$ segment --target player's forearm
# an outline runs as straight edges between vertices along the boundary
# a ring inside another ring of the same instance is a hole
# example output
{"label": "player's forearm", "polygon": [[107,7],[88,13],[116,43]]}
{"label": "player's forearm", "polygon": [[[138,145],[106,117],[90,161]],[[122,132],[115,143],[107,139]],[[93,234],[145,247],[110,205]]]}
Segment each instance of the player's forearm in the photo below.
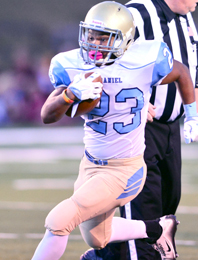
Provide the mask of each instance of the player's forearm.
{"label": "player's forearm", "polygon": [[186,66],[179,62],[174,60],[173,67],[173,69],[166,77],[162,82],[161,84],[168,84],[175,81],[175,82],[179,83],[177,85],[178,88],[184,104],[189,104],[194,102],[195,100],[195,95],[193,83],[191,78],[189,70]]}
{"label": "player's forearm", "polygon": [[46,103],[44,104],[41,110],[41,117],[42,119],[45,124],[53,123],[59,121],[66,112],[67,111],[67,107],[65,105],[58,103],[60,102],[55,101],[51,103],[52,104]]}
{"label": "player's forearm", "polygon": [[[68,110],[72,103],[69,103],[64,100],[63,96],[63,92],[64,88],[61,88],[53,92],[52,93],[48,98],[44,104],[41,110],[41,117],[44,123],[47,124],[56,122],[60,120],[65,114],[67,110]],[[70,96],[69,98],[71,98]]]}
{"label": "player's forearm", "polygon": [[195,100],[195,92],[194,87],[189,70],[186,66],[180,66],[180,74],[177,80],[176,81],[178,84],[179,91],[182,98],[184,104],[190,104],[194,102]]}

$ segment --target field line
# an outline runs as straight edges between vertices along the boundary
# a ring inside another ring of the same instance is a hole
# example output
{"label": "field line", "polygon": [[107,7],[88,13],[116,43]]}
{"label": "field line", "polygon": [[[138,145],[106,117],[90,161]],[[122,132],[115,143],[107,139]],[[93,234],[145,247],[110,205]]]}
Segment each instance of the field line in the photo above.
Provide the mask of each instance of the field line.
{"label": "field line", "polygon": [[19,190],[50,190],[58,190],[73,189],[75,180],[74,179],[64,178],[46,178],[42,179],[17,179],[13,181],[12,185],[14,189]]}
{"label": "field line", "polygon": [[182,246],[198,246],[198,241],[186,240],[176,240],[176,244]]}
{"label": "field line", "polygon": [[[45,233],[28,233],[24,234],[10,233],[0,233],[0,239],[6,239],[10,240],[11,239],[20,239],[24,238],[29,239],[42,239],[44,234]],[[70,236],[70,240],[82,240],[82,236],[80,235],[73,235],[71,234]]]}
{"label": "field line", "polygon": [[[42,202],[27,202],[19,201],[15,202],[11,201],[0,201],[0,210],[6,210],[4,209],[15,210],[38,210],[42,211],[49,210],[56,205],[56,203]],[[194,215],[198,215],[198,207],[194,206],[179,206],[176,214],[185,214]]]}
{"label": "field line", "polygon": [[[8,240],[15,239],[20,239],[24,238],[27,239],[38,239],[38,240],[42,239],[44,234],[42,233],[28,233],[24,234],[10,233],[0,233],[0,239],[4,239]],[[188,240],[176,240],[176,244],[182,246],[189,246],[194,247],[198,246],[198,241]],[[69,238],[71,240],[83,240],[82,236],[80,235],[73,235],[71,234]]]}
{"label": "field line", "polygon": [[36,210],[43,211],[52,209],[56,204],[56,203],[32,202],[20,202],[5,201],[1,201],[0,204],[0,210],[6,210]]}
{"label": "field line", "polygon": [[196,206],[179,206],[176,213],[182,214],[197,215],[198,215],[198,207]]}

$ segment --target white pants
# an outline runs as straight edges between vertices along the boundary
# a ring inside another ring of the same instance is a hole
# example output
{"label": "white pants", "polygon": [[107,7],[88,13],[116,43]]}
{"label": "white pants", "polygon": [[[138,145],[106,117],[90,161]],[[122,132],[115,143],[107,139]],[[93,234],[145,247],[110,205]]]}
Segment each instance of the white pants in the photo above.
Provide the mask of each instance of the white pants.
{"label": "white pants", "polygon": [[53,233],[57,235],[67,235],[79,225],[83,238],[89,246],[96,248],[103,248],[109,241],[111,234],[111,227],[112,219],[114,215],[116,207],[122,206],[136,197],[142,189],[145,182],[146,174],[146,166],[142,155],[133,158],[108,160],[108,165],[103,166],[97,165],[91,162],[84,156],[80,165],[79,175],[75,183],[75,189],[74,193],[70,198],[63,201],[53,208],[47,217],[45,226]]}

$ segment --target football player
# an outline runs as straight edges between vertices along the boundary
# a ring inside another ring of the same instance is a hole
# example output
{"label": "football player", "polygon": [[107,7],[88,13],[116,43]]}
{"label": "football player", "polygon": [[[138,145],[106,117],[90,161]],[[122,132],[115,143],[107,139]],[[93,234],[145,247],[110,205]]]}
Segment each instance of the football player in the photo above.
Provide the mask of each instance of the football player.
{"label": "football player", "polygon": [[[51,210],[45,221],[46,233],[36,250],[32,260],[60,259],[65,250],[70,232],[79,225],[83,238],[90,247],[101,249],[108,243],[136,239],[144,239],[160,252],[162,259],[173,259],[177,257],[174,238],[178,222],[174,215],[164,216],[154,221],[129,220],[114,216],[116,208],[125,204],[133,199],[141,192],[146,176],[146,168],[143,157],[144,149],[144,128],[146,123],[148,106],[151,86],[176,81],[185,105],[185,136],[189,141],[193,141],[198,133],[198,118],[196,110],[193,84],[187,68],[178,62],[173,61],[171,53],[165,43],[154,41],[133,42],[135,30],[135,24],[131,13],[125,6],[113,1],[106,1],[93,6],[88,12],[84,22],[80,23],[79,43],[80,48],[56,55],[52,60],[50,68],[50,79],[55,88],[44,104],[41,113],[44,123],[52,123],[61,119],[72,105],[73,108],[83,100],[92,99],[100,99],[95,108],[82,116],[85,121],[84,128],[84,136],[85,152],[80,164],[79,174],[75,183],[73,196],[64,200]],[[84,76],[84,72],[94,72],[93,79],[101,75],[103,82],[95,82],[91,79]]]}

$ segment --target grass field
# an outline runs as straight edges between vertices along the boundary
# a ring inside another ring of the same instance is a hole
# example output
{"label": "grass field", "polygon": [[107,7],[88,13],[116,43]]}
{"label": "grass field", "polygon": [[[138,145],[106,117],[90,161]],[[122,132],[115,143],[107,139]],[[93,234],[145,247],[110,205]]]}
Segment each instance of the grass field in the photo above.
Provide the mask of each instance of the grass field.
{"label": "grass field", "polygon": [[[36,247],[45,231],[43,226],[45,217],[51,208],[59,202],[72,194],[74,180],[76,179],[78,171],[78,166],[83,149],[82,140],[82,130],[77,135],[74,129],[55,129],[51,128],[44,132],[36,129],[24,130],[1,130],[0,147],[0,222],[0,260],[30,260]],[[181,223],[178,228],[176,239],[178,252],[181,260],[197,260],[198,252],[198,144],[187,145],[183,144],[182,149],[183,158],[182,199],[178,210],[177,217]],[[78,228],[71,234],[66,253],[61,259],[78,260],[80,255],[89,247],[82,241]],[[67,133],[62,138],[62,131]]]}

